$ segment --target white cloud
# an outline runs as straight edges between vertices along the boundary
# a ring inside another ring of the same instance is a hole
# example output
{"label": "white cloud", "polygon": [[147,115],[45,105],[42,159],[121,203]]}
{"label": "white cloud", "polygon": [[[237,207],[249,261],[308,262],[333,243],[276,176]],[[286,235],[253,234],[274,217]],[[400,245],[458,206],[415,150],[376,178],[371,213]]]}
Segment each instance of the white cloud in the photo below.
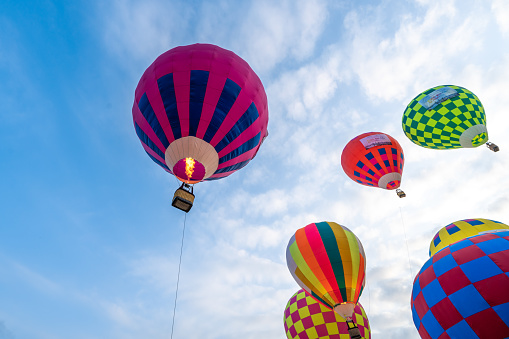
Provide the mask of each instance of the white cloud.
{"label": "white cloud", "polygon": [[157,55],[169,49],[174,43],[178,30],[187,27],[186,21],[190,19],[192,12],[190,7],[183,6],[181,2],[177,1],[165,3],[155,0],[140,2],[125,0],[115,0],[114,2],[100,5],[99,12],[109,14],[103,17],[103,22],[99,31],[104,35],[104,42],[107,49],[128,60],[134,59],[153,61]]}
{"label": "white cloud", "polygon": [[[174,280],[174,272],[177,272],[178,268],[178,257],[170,258],[161,255],[145,253],[131,263],[131,275],[150,280],[146,281],[157,288],[160,292],[164,292],[164,296],[172,295],[175,285],[168,283]],[[175,254],[179,249],[180,248],[175,248]]]}
{"label": "white cloud", "polygon": [[327,2],[322,0],[304,1],[306,0],[293,1],[287,0],[276,3],[264,0],[246,3],[221,0],[212,2],[192,3],[181,1],[166,2],[155,0],[145,1],[141,3],[129,0],[117,0],[110,6],[100,7],[100,11],[110,13],[104,19],[104,39],[106,48],[125,58],[143,60],[148,60],[177,45],[201,42],[215,43],[232,50],[246,59],[257,72],[271,71],[275,66],[288,57],[301,61],[309,57],[313,54],[317,40],[322,33],[327,14]]}
{"label": "white cloud", "polygon": [[501,0],[493,0],[492,3],[491,7],[497,23],[499,26],[502,33],[505,34],[509,33],[509,22],[507,19],[509,16],[509,5],[507,1]]}
{"label": "white cloud", "polygon": [[236,44],[250,62],[253,69],[263,71],[270,70],[286,58],[290,57],[295,60],[301,61],[311,56],[314,50],[317,40],[322,33],[327,16],[327,1],[318,0],[308,1],[302,0],[296,1],[284,0],[276,3],[264,0],[252,2],[246,12],[241,14],[238,21],[239,31],[235,36]]}
{"label": "white cloud", "polygon": [[389,14],[390,9],[370,12],[367,16],[362,17],[355,11],[348,14],[345,20],[345,26],[351,35],[351,68],[357,75],[368,96],[377,101],[400,100],[423,90],[441,83],[448,83],[452,75],[456,73],[461,64],[457,61],[474,52],[479,51],[483,46],[483,36],[488,20],[488,14],[482,5],[467,9],[457,9],[452,2],[432,2],[420,12],[403,14],[400,18],[401,22],[397,30],[384,36],[385,19]]}
{"label": "white cloud", "polygon": [[119,305],[115,303],[109,302],[103,302],[102,306],[107,314],[111,318],[122,326],[129,327],[135,327],[138,322],[133,319],[133,317],[126,309],[126,308]]}
{"label": "white cloud", "polygon": [[[225,239],[212,247],[200,249],[199,260],[195,255],[193,259],[184,257],[179,290],[175,323],[175,336],[179,337],[186,333],[193,333],[193,337],[206,337],[210,338],[231,337],[255,338],[260,335],[259,323],[263,321],[264,333],[268,334],[278,332],[284,307],[294,284],[284,263],[278,263],[250,254],[246,250],[231,246]],[[175,286],[170,282],[176,280],[176,269],[171,272],[175,277],[169,280],[167,269],[169,262],[148,256],[142,260],[134,263],[135,271],[138,277],[146,281],[156,294],[166,295],[165,284]],[[173,295],[158,302],[157,307],[165,303],[170,306]],[[118,312],[118,308],[114,307],[113,313],[119,315],[120,320],[124,319],[124,311]],[[192,238],[186,248],[197,248]],[[171,318],[172,308],[167,307],[167,316]],[[152,268],[147,270],[143,267],[147,261]],[[200,326],[195,326],[199,320]]]}
{"label": "white cloud", "polygon": [[309,64],[297,70],[291,70],[285,73],[274,83],[270,86],[267,90],[271,103],[275,103],[277,108],[285,109],[287,117],[299,122],[304,122],[314,118],[315,119],[322,113],[324,104],[335,94],[339,82],[344,78],[344,74],[340,71],[342,58],[339,54],[327,53],[319,64]]}

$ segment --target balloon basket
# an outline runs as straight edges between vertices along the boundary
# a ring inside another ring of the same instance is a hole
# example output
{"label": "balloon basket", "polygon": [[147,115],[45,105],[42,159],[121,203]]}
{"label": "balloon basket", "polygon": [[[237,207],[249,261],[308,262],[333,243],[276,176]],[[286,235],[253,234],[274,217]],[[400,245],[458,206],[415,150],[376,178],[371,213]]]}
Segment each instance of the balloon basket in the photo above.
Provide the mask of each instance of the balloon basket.
{"label": "balloon basket", "polygon": [[187,213],[192,208],[195,197],[193,193],[193,188],[190,184],[183,183],[175,192],[172,202],[172,206]]}
{"label": "balloon basket", "polygon": [[351,339],[362,339],[362,337],[358,328],[356,324],[350,319],[351,320],[346,320],[346,322],[348,327],[348,331]]}
{"label": "balloon basket", "polygon": [[400,189],[396,189],[396,194],[397,194],[399,198],[402,198],[406,197],[406,196],[405,192]]}
{"label": "balloon basket", "polygon": [[499,151],[499,147],[495,144],[491,142],[487,142],[486,145],[488,148],[494,152],[498,152]]}

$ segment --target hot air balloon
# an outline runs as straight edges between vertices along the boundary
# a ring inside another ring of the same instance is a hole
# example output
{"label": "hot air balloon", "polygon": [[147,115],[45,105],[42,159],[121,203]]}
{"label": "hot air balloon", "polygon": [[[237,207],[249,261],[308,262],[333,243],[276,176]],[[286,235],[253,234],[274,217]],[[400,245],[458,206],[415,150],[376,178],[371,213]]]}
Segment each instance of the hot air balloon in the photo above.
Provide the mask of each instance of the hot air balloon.
{"label": "hot air balloon", "polygon": [[135,129],[144,149],[152,160],[183,183],[180,189],[189,188],[190,184],[223,178],[244,167],[257,153],[267,133],[268,116],[267,99],[262,83],[259,78],[245,61],[232,52],[210,44],[195,44],[193,45],[176,47],[162,54],[147,68],[140,80],[135,92],[135,98],[132,111]]}
{"label": "hot air balloon", "polygon": [[341,162],[344,172],[353,180],[363,185],[382,188],[389,190],[395,189],[400,198],[405,197],[405,193],[399,189],[402,177],[404,162],[403,150],[397,140],[387,134],[380,132],[368,132],[360,135],[350,140],[343,150],[341,158]]}
{"label": "hot air balloon", "polygon": [[499,150],[498,146],[488,141],[488,134],[486,126],[486,119],[483,106],[476,95],[463,87],[451,85],[441,85],[429,89],[416,96],[408,105],[403,115],[402,124],[403,130],[408,138],[416,144],[426,148],[439,149],[474,148],[484,143],[495,152]]}
{"label": "hot air balloon", "polygon": [[505,229],[509,229],[509,226],[500,222],[486,219],[465,219],[450,224],[444,227],[437,232],[430,244],[429,253],[430,257],[442,249],[454,243],[474,235],[489,231]]}
{"label": "hot air balloon", "polygon": [[[345,319],[332,310],[314,299],[301,288],[291,297],[286,306],[284,313],[284,326],[286,335],[288,339],[339,339],[349,335],[348,326]],[[364,309],[359,302],[354,308],[353,317],[355,322],[358,326],[361,338],[366,339],[370,339],[371,337],[369,322]]]}
{"label": "hot air balloon", "polygon": [[414,323],[421,337],[426,339],[449,338],[481,338],[500,339],[509,337],[509,231],[503,231],[476,235],[457,242],[443,249],[430,258],[424,265],[416,277],[413,286],[411,306]]}
{"label": "hot air balloon", "polygon": [[287,265],[292,275],[298,284],[302,288],[314,298],[326,305],[344,318],[350,327],[349,331],[352,338],[360,338],[360,334],[352,318],[354,309],[365,285],[365,272],[366,262],[364,250],[360,241],[349,229],[334,222],[320,222],[310,224],[297,230],[290,240],[286,252]]}

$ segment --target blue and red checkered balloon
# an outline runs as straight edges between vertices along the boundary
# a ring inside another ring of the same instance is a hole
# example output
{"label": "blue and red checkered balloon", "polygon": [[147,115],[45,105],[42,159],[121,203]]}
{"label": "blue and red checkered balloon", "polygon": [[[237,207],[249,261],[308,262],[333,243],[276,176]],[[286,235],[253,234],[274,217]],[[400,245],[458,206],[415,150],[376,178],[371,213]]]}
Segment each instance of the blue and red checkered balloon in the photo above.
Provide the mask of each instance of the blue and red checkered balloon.
{"label": "blue and red checkered balloon", "polygon": [[426,339],[471,338],[481,338],[500,339],[509,337],[509,230],[490,233],[481,234],[464,239],[443,249],[430,258],[424,265],[416,277],[413,286],[411,305],[414,323],[421,337]]}

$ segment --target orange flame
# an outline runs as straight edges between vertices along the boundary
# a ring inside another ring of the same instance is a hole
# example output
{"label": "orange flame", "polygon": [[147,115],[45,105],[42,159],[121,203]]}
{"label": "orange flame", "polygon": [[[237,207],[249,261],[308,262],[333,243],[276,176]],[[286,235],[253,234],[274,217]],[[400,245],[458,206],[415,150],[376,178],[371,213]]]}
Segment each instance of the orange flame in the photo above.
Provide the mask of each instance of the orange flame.
{"label": "orange flame", "polygon": [[192,175],[193,175],[195,163],[195,161],[193,158],[189,157],[188,157],[185,159],[186,163],[185,172],[188,178],[188,180],[191,180]]}

